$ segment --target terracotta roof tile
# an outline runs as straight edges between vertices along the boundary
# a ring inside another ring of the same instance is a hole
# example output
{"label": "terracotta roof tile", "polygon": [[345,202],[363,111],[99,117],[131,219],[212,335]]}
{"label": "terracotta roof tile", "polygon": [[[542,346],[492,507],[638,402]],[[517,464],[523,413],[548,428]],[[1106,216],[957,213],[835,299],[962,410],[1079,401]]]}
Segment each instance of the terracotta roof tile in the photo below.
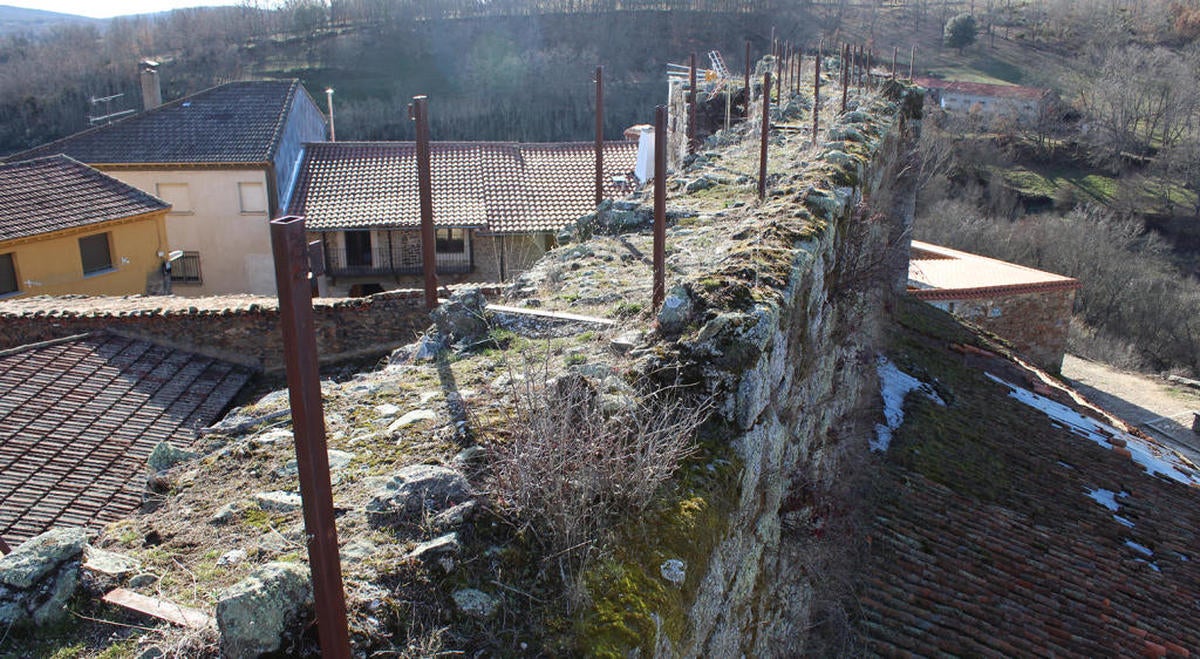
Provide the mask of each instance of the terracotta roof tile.
{"label": "terracotta roof tile", "polygon": [[130,514],[140,504],[148,455],[157,443],[168,439],[181,448],[191,448],[195,429],[213,421],[251,376],[246,369],[218,360],[104,333],[0,352],[0,535],[11,547],[56,525],[99,526]]}
{"label": "terracotta roof tile", "polygon": [[1000,294],[1013,294],[1039,292],[1050,290],[1079,288],[1080,282],[1076,279],[941,246],[913,240],[909,268],[909,292],[917,298],[925,300],[943,300],[991,297]]}
{"label": "terracotta roof tile", "polygon": [[[558,230],[594,209],[593,143],[529,144],[494,142],[436,142],[431,145],[434,222],[441,227],[476,227],[494,233],[515,233]],[[370,228],[414,227],[420,225],[414,142],[339,142],[307,144],[289,214],[306,216],[306,228],[316,231]],[[607,142],[605,146],[606,197],[618,197],[633,189],[627,184],[614,183],[613,177],[629,175],[635,164],[637,144],[632,142]]]}
{"label": "terracotta roof tile", "polygon": [[[981,397],[960,378],[952,386],[958,399],[931,412],[920,405],[905,406],[908,418],[885,456],[878,483],[869,555],[860,586],[861,632],[870,654],[882,656],[1138,656],[1200,649],[1200,555],[1200,489],[1149,474],[1128,458],[1058,427],[1047,416],[1004,395]],[[947,443],[904,427],[921,419],[945,429]],[[1116,493],[1117,513],[1088,496],[1099,487]],[[988,429],[965,437],[953,430],[966,420]],[[1127,543],[1149,547],[1150,558]],[[1113,514],[1134,522],[1133,528],[1120,523]],[[997,359],[988,362],[990,368],[1004,368]]]}
{"label": "terracotta roof tile", "polygon": [[9,162],[62,153],[91,164],[180,163],[264,163],[272,158],[280,139],[287,113],[296,94],[304,91],[298,80],[242,81],[223,84],[125,118],[108,125],[93,128],[7,158]]}
{"label": "terracotta roof tile", "polygon": [[168,208],[165,202],[70,158],[62,155],[0,165],[0,241],[26,237],[129,217]]}
{"label": "terracotta roof tile", "polygon": [[986,96],[996,98],[1010,98],[1032,100],[1038,100],[1050,93],[1050,89],[1011,85],[1005,85],[948,80],[928,77],[916,77],[913,82],[922,87],[976,96]]}

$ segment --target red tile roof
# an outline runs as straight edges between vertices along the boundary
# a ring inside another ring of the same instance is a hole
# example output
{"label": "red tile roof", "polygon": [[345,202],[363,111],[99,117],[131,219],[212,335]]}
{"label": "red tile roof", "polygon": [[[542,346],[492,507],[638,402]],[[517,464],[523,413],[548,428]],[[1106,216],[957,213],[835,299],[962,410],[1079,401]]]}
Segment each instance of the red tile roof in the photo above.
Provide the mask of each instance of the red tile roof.
{"label": "red tile roof", "polygon": [[996,296],[1080,288],[1080,282],[1072,278],[953,249],[913,240],[909,267],[909,293],[922,300],[953,300],[987,298]]}
{"label": "red tile roof", "polygon": [[11,547],[56,525],[97,527],[130,514],[141,504],[147,470],[146,461],[155,445],[166,439],[182,449],[192,447],[194,430],[212,423],[251,376],[248,370],[225,362],[132,339],[100,333],[0,352],[0,535]]}
{"label": "red tile roof", "polygon": [[[434,222],[441,227],[477,227],[492,233],[517,233],[559,230],[594,209],[594,147],[592,143],[524,144],[496,142],[436,142],[431,145]],[[315,231],[419,226],[414,142],[339,142],[307,144],[289,214],[306,216],[306,228]],[[625,141],[605,143],[605,196],[618,198],[632,189],[630,184],[615,183],[613,178],[628,175],[631,183],[638,145]]]}
{"label": "red tile roof", "polygon": [[[1042,383],[1040,378],[1002,358],[958,355],[945,349],[946,336],[931,334],[933,312],[907,331],[903,356],[923,366],[939,365],[926,375],[951,396],[944,407],[916,396],[905,403],[905,418],[874,477],[868,555],[858,590],[859,628],[867,656],[1090,657],[1137,657],[1151,644],[1200,651],[1200,488],[1150,474],[1132,459],[1119,430],[1105,447],[1053,421],[1050,416],[1021,402],[1010,388],[984,375],[999,372],[1005,381]],[[1041,385],[1046,396],[1086,414],[1065,391]]]}
{"label": "red tile roof", "polygon": [[68,157],[61,155],[0,165],[0,241],[22,238],[67,229],[75,228],[167,209],[169,205],[161,200]]}
{"label": "red tile roof", "polygon": [[913,79],[917,85],[930,89],[935,89],[947,92],[996,98],[1008,98],[1030,100],[1039,100],[1050,92],[1050,89],[1010,85],[1004,85],[947,80],[927,77],[918,77]]}

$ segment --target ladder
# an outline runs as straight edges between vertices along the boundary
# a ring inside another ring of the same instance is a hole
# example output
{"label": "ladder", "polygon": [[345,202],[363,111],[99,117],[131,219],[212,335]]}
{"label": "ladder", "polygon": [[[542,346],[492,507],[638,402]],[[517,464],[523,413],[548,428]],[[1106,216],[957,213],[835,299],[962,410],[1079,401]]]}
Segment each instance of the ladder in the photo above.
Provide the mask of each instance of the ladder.
{"label": "ladder", "polygon": [[730,77],[730,73],[719,50],[711,50],[708,54],[713,69],[717,74],[720,79],[726,79]]}

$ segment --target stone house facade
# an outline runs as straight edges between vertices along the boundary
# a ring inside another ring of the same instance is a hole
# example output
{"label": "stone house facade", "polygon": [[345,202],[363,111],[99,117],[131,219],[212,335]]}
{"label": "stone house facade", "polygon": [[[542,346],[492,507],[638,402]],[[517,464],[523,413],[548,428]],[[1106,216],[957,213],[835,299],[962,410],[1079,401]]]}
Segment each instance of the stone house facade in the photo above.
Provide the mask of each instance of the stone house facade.
{"label": "stone house facade", "polygon": [[1057,98],[1052,90],[1014,85],[1004,85],[946,80],[936,78],[918,77],[913,81],[928,90],[927,102],[935,103],[943,110],[953,113],[967,113],[976,110],[982,115],[994,118],[1012,117],[1025,124],[1036,122],[1049,105]]}
{"label": "stone house facade", "polygon": [[[431,144],[432,201],[439,283],[504,282],[516,276],[556,244],[555,234],[595,209],[594,145],[590,143],[523,144],[500,142],[436,142]],[[354,296],[416,285],[421,281],[422,265],[415,142],[325,142],[306,145],[288,214],[304,217],[311,239],[322,242],[326,271],[319,283],[321,295]],[[637,153],[637,142],[619,141],[604,144],[604,196],[622,197],[635,187],[633,171]]]}
{"label": "stone house facade", "polygon": [[939,308],[959,316],[1009,341],[1018,351],[1043,368],[1056,373],[1060,370],[1066,348],[1069,323],[1076,293],[1081,284],[1076,279],[914,240],[912,244],[908,286],[910,294]]}

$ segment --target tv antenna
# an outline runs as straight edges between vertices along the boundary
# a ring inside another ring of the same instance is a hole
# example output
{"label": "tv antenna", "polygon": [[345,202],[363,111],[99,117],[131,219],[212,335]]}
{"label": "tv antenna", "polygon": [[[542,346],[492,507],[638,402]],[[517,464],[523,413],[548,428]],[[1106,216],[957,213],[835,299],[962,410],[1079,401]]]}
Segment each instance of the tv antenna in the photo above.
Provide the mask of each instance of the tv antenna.
{"label": "tv antenna", "polygon": [[101,104],[104,104],[104,113],[98,116],[88,115],[89,125],[94,126],[101,124],[109,124],[116,119],[137,112],[134,109],[122,110],[115,112],[111,111],[112,102],[123,97],[124,93],[120,93],[102,97],[90,97],[90,104],[94,108]]}

